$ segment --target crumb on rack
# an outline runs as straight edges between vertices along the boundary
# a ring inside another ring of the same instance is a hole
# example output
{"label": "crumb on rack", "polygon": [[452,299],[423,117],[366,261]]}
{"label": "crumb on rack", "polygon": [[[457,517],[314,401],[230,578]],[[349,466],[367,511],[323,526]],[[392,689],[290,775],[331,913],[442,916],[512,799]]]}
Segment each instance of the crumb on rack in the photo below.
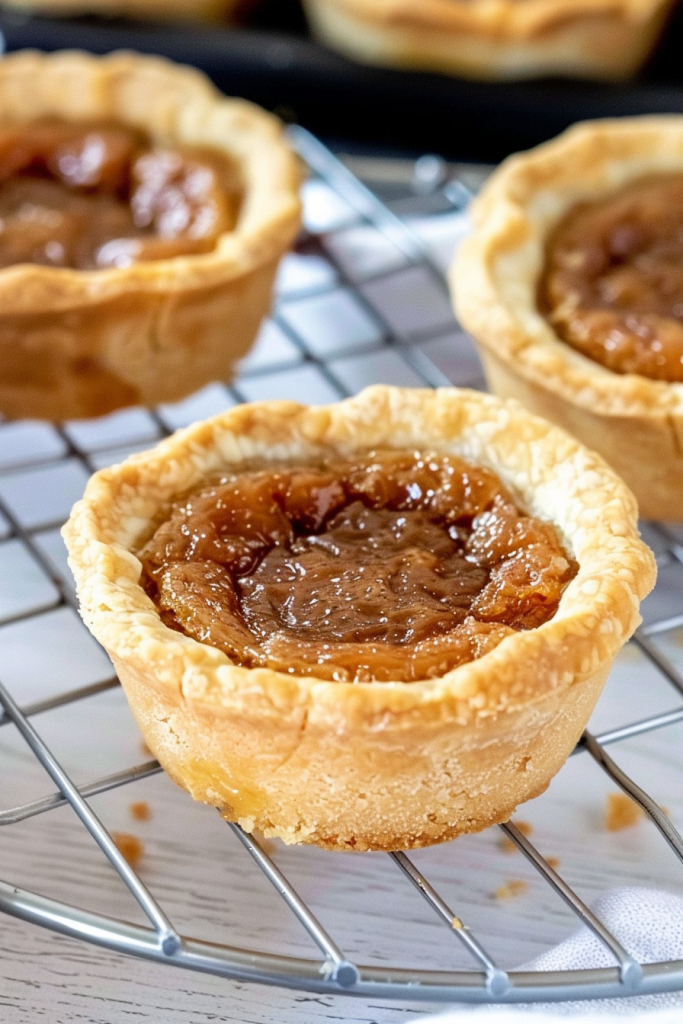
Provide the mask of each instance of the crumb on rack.
{"label": "crumb on rack", "polygon": [[127,833],[113,832],[112,837],[117,847],[130,866],[135,869],[139,863],[144,852],[144,846],[140,839],[133,835]]}
{"label": "crumb on rack", "polygon": [[135,820],[142,821],[146,821],[151,819],[152,815],[151,809],[147,801],[138,801],[130,804],[129,808],[131,815]]}
{"label": "crumb on rack", "polygon": [[[499,842],[499,846],[502,852],[507,853],[514,853],[518,849],[514,842],[507,836],[503,836]],[[529,837],[533,831],[533,827],[531,823],[521,820],[510,821],[525,837]]]}
{"label": "crumb on rack", "polygon": [[616,832],[630,827],[636,824],[644,814],[641,808],[626,794],[620,792],[608,794],[605,818],[605,827],[608,832]]}
{"label": "crumb on rack", "polygon": [[529,886],[527,882],[513,879],[508,881],[502,886],[497,889],[494,895],[497,900],[507,900],[522,895],[528,890]]}
{"label": "crumb on rack", "polygon": [[554,870],[558,869],[561,863],[559,857],[550,856],[546,858],[547,864]]}

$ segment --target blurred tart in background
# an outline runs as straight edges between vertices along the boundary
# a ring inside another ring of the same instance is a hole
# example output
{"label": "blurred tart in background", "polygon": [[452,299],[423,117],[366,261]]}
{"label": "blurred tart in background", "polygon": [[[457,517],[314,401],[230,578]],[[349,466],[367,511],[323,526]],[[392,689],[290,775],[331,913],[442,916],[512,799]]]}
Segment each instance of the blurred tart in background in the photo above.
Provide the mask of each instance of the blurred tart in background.
{"label": "blurred tart in background", "polygon": [[554,75],[611,80],[627,79],[640,67],[654,46],[673,0],[303,0],[312,28],[321,41],[355,59],[372,64],[436,71],[474,79],[509,80]]}
{"label": "blurred tart in background", "polygon": [[519,398],[528,408],[560,424],[603,455],[618,470],[636,495],[644,517],[683,520],[683,117],[673,115],[583,123],[529,152],[511,157],[493,174],[472,207],[475,232],[463,243],[451,276],[460,321],[477,340],[489,383],[497,394]]}
{"label": "blurred tart in background", "polygon": [[176,400],[214,379],[226,379],[236,361],[247,352],[270,305],[273,280],[280,259],[295,236],[300,222],[299,165],[285,142],[279,122],[250,103],[223,98],[200,72],[162,60],[125,53],[99,58],[73,51],[48,56],[23,51],[0,62],[0,413],[54,419],[95,416],[125,405]]}

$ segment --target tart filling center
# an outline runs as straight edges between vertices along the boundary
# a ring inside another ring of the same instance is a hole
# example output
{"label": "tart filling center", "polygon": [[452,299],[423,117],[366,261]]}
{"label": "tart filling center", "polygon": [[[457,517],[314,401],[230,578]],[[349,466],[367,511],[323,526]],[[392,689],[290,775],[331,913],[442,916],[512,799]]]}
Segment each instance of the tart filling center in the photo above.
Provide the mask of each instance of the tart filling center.
{"label": "tart filling center", "polygon": [[604,201],[576,206],[559,225],[550,240],[540,290],[540,306],[562,340],[616,373],[636,373],[655,380],[683,381],[683,173],[653,175],[629,184]]}
{"label": "tart filling center", "polygon": [[121,125],[80,125],[49,122],[6,128],[0,131],[0,267],[26,263],[82,269],[129,266],[133,263],[212,251],[220,234],[234,227],[240,199],[237,171],[228,158],[212,150],[156,147],[143,133]]}
{"label": "tart filling center", "polygon": [[143,583],[168,626],[221,650],[241,665],[341,681],[411,681],[435,677],[488,652],[510,633],[535,627],[550,619],[577,567],[563,549],[554,528],[520,512],[494,473],[454,458],[416,453],[377,452],[349,461],[310,466],[255,470],[224,478],[177,503],[141,551]]}

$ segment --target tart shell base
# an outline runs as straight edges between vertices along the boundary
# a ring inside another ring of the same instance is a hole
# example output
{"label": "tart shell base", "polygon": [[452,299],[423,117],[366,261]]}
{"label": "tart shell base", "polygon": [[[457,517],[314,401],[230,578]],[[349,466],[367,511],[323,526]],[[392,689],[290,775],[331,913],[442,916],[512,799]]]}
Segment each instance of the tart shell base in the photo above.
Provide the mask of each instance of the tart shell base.
{"label": "tart shell base", "polygon": [[470,719],[426,722],[399,715],[349,731],[329,717],[298,707],[215,706],[194,702],[160,685],[142,666],[136,668],[112,658],[145,742],[172,779],[197,800],[216,806],[226,819],[289,844],[307,843],[331,850],[392,851],[428,846],[508,820],[519,804],[542,793],[571,753],[600,694],[611,665],[565,689],[550,690],[534,702],[508,710],[481,724]]}
{"label": "tart shell base", "polygon": [[608,414],[575,404],[549,387],[523,377],[489,350],[477,345],[490,389],[502,398],[515,398],[533,413],[551,420],[568,431],[588,447],[598,450],[620,475],[635,495],[642,518],[680,522],[682,514],[681,499],[683,492],[683,433],[680,417],[665,412],[639,420],[636,431],[631,415]]}
{"label": "tart shell base", "polygon": [[77,309],[47,314],[0,316],[0,411],[7,417],[57,420],[95,417],[132,404],[150,406],[179,400],[215,380],[228,380],[237,361],[246,355],[269,308],[279,258],[254,269],[225,286],[152,294],[128,294]]}

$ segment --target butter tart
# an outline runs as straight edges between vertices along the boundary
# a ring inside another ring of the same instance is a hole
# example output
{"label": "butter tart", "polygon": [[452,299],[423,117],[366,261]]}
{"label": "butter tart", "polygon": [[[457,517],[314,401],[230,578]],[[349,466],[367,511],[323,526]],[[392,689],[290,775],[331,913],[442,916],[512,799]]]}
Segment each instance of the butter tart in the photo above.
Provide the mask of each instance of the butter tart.
{"label": "butter tart", "polygon": [[147,744],[176,783],[251,831],[332,849],[393,850],[433,844],[508,819],[518,804],[543,792],[579,739],[617,653],[639,622],[638,605],[654,584],[654,558],[637,536],[635,500],[614,472],[570,436],[510,402],[458,389],[423,391],[377,386],[339,404],[311,408],[287,401],[244,405],[174,435],[154,449],[94,475],[64,530],[85,623],[109,652]]}
{"label": "butter tart", "polygon": [[96,416],[126,405],[174,401],[215,379],[225,379],[236,361],[246,353],[271,302],[272,285],[279,261],[300,225],[299,166],[274,118],[247,102],[223,98],[200,72],[159,59],[122,53],[100,58],[74,51],[47,55],[26,51],[6,56],[0,64],[0,410],[5,416],[56,419]]}
{"label": "butter tart", "polygon": [[651,52],[673,0],[303,0],[311,25],[321,40],[349,56],[367,63],[442,72],[477,79],[506,80],[554,75],[601,79],[624,79],[634,73]]}
{"label": "butter tart", "polygon": [[683,117],[663,116],[583,123],[529,152],[511,157],[493,175],[472,207],[474,232],[462,245],[451,276],[459,318],[477,341],[491,389],[503,397],[516,397],[532,411],[551,419],[604,456],[634,492],[645,517],[676,521],[683,519],[683,272]]}

